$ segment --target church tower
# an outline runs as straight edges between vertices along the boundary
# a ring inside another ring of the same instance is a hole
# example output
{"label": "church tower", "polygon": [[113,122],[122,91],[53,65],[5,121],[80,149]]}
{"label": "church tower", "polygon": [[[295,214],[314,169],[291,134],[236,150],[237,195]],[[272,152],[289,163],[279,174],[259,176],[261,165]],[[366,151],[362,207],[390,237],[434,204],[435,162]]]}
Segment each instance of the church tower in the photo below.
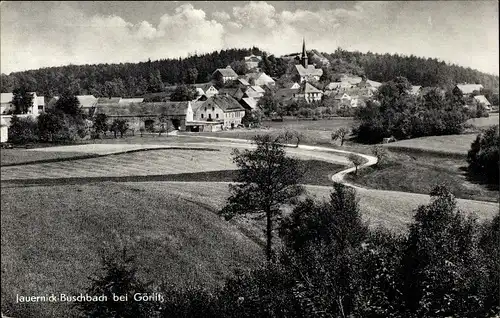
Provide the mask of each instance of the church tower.
{"label": "church tower", "polygon": [[308,67],[308,59],[305,44],[305,40],[303,37],[303,43],[301,59],[301,63],[303,67],[307,69]]}

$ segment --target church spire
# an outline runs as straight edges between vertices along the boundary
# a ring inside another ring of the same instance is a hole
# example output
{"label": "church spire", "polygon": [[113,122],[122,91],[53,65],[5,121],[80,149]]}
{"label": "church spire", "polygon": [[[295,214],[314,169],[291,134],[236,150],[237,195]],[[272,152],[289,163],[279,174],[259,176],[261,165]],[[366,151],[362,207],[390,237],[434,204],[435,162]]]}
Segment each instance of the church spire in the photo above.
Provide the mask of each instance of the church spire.
{"label": "church spire", "polygon": [[305,43],[305,39],[303,37],[303,43],[301,59],[301,63],[304,68],[308,68],[308,59],[306,49]]}

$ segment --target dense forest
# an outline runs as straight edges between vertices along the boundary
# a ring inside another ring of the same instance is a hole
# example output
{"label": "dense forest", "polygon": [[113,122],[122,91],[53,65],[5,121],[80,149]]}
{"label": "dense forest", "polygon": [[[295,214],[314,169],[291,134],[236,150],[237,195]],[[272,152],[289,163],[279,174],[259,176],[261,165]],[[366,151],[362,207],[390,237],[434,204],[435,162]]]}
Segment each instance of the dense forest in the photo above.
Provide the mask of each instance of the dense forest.
{"label": "dense forest", "polygon": [[431,86],[439,86],[444,88],[448,88],[458,83],[480,83],[486,88],[498,92],[499,84],[499,77],[481,72],[476,70],[455,65],[451,65],[437,59],[425,58],[417,57],[413,55],[409,56],[394,54],[382,54],[354,52],[350,52],[339,48],[332,54],[320,53],[331,62],[331,69],[336,69],[345,68],[346,70],[358,75],[364,75],[368,78],[375,81],[384,82],[388,81],[400,76],[406,78],[414,85],[420,85],[424,87]]}
{"label": "dense forest", "polygon": [[[50,67],[1,75],[1,92],[11,92],[17,87],[24,86],[27,91],[35,91],[40,95],[51,96],[69,91],[74,94],[92,94],[97,97],[106,96],[121,96],[126,97],[141,96],[146,93],[163,91],[165,85],[184,83],[199,83],[209,81],[214,70],[228,65],[241,66],[244,57],[253,54],[264,56],[261,66],[262,70],[276,78],[283,76],[296,63],[293,58],[284,59],[267,54],[258,48],[254,47],[247,49],[228,49],[200,55],[194,55],[181,59],[165,59],[136,63],[71,65],[59,67]],[[498,93],[499,77],[455,65],[450,65],[435,59],[399,55],[351,52],[339,48],[333,53],[320,53],[329,61],[329,65],[324,65],[324,60],[317,61],[310,51],[310,61],[323,65],[326,80],[332,80],[341,73],[349,73],[357,75],[364,75],[371,80],[385,82],[400,76],[407,78],[413,85],[449,87],[462,82],[483,84],[486,88]]]}

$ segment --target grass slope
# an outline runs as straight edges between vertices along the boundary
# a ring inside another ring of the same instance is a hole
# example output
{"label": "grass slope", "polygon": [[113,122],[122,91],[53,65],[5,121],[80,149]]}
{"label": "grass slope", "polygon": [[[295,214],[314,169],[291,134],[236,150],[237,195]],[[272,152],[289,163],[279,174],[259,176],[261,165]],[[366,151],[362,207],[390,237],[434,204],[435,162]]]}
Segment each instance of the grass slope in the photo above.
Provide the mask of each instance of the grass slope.
{"label": "grass slope", "polygon": [[[262,250],[258,244],[242,234],[239,229],[214,214],[212,197],[208,195],[211,187],[207,185],[204,191],[193,198],[189,193],[171,192],[154,183],[144,185],[107,182],[89,185],[9,188],[3,187],[1,204],[2,214],[1,224],[2,272],[2,312],[15,300],[15,295],[42,295],[46,293],[79,293],[84,291],[88,284],[87,277],[99,268],[98,248],[118,233],[137,242],[141,278],[157,282],[161,279],[174,284],[193,282],[205,285],[218,284],[236,268],[250,268],[261,260]],[[49,316],[56,317],[70,316],[70,304],[37,304],[33,305],[31,310],[40,310],[38,318],[52,312]]]}
{"label": "grass slope", "polygon": [[353,174],[349,174],[347,178],[355,183],[368,188],[397,191],[427,194],[431,191],[434,186],[438,184],[444,184],[459,198],[497,202],[498,200],[498,188],[481,184],[469,177],[465,170],[467,163],[464,158],[447,158],[440,156],[434,156],[429,153],[424,153],[408,155],[397,153],[391,153],[387,162],[382,164],[360,170],[357,176]]}
{"label": "grass slope", "polygon": [[385,144],[385,146],[392,150],[398,150],[405,152],[430,152],[441,153],[448,156],[452,155],[466,156],[471,144],[476,138],[477,134],[465,134],[461,135],[434,136],[417,138],[399,141],[393,143]]}

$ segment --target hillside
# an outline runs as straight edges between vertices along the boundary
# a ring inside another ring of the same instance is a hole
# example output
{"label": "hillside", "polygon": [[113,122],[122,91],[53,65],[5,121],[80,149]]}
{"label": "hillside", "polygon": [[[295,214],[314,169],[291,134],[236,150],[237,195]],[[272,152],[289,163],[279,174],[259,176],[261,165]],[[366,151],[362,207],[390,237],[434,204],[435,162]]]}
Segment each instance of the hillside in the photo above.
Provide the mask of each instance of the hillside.
{"label": "hillside", "polygon": [[[50,96],[60,93],[67,88],[75,94],[92,94],[97,97],[110,95],[126,97],[141,96],[147,93],[154,93],[162,90],[162,84],[174,84],[190,82],[207,82],[215,69],[225,67],[235,61],[242,61],[244,57],[252,54],[263,55],[262,70],[274,77],[281,77],[286,71],[289,63],[294,63],[292,54],[276,57],[267,54],[258,48],[254,47],[250,49],[235,49],[223,50],[201,55],[195,55],[182,59],[166,59],[134,63],[80,65],[71,65],[59,67],[52,67],[1,75],[1,92],[10,92],[18,86],[25,85],[28,91],[36,91],[39,95]],[[369,79],[381,82],[389,81],[398,76],[406,77],[413,85],[450,87],[458,83],[481,83],[487,89],[498,94],[499,77],[456,65],[450,65],[436,59],[390,54],[351,52],[339,48],[334,53],[324,53],[313,49],[308,52],[310,61],[322,65],[325,70],[324,80],[329,81],[340,73],[350,73],[358,75],[366,75]]]}

